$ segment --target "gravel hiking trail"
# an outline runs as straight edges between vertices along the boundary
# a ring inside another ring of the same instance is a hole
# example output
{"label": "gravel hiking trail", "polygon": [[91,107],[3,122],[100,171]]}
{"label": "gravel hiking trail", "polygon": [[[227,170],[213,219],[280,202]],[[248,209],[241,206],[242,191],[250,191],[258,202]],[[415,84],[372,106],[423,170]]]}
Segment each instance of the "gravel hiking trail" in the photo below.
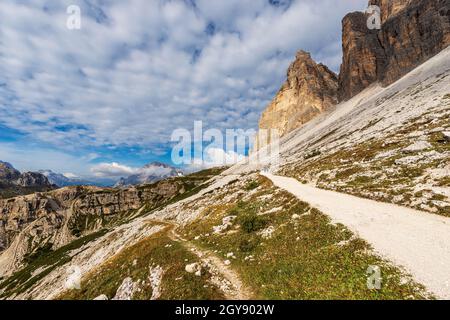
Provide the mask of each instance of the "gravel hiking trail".
{"label": "gravel hiking trail", "polygon": [[436,296],[442,299],[450,299],[450,218],[432,214],[396,205],[374,201],[332,191],[325,190],[302,184],[296,179],[278,176],[263,172],[262,174],[271,180],[276,186],[289,192],[301,200],[308,203],[330,217],[334,223],[341,223],[372,246],[376,253],[404,269]]}
{"label": "gravel hiking trail", "polygon": [[180,243],[189,251],[196,255],[200,260],[203,268],[208,270],[211,275],[211,282],[219,288],[224,294],[226,299],[231,300],[250,300],[254,297],[252,291],[244,285],[240,278],[239,274],[234,271],[230,266],[226,265],[223,259],[212,252],[211,251],[200,248],[191,242],[183,238],[177,231],[180,226],[174,222],[161,220],[150,219],[149,221],[167,226],[166,232],[171,240]]}

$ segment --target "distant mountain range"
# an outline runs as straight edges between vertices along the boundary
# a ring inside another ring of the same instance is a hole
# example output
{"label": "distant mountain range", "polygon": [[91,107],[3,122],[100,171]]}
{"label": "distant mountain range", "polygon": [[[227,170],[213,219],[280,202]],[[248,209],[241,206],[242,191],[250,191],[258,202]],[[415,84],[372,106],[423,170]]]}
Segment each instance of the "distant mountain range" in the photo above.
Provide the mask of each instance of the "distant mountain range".
{"label": "distant mountain range", "polygon": [[146,165],[140,169],[138,173],[130,176],[126,178],[122,178],[116,183],[115,187],[120,187],[132,185],[150,184],[168,178],[172,177],[183,176],[184,174],[182,170],[175,168],[163,163],[159,162],[153,162]]}
{"label": "distant mountain range", "polygon": [[107,187],[112,186],[117,187],[121,187],[154,183],[167,178],[173,177],[184,176],[183,171],[160,162],[153,162],[144,166],[135,174],[128,177],[124,177],[117,181],[105,179],[92,178],[94,179],[73,177],[54,172],[51,170],[40,170],[36,172],[26,172],[22,173],[13,167],[14,166],[7,162],[0,161],[0,198],[5,198],[28,194],[36,192],[44,192],[59,188],[70,186],[94,186]]}
{"label": "distant mountain range", "polygon": [[79,185],[90,186],[99,185],[103,185],[103,183],[99,183],[98,181],[94,181],[86,179],[78,178],[70,178],[63,174],[53,172],[52,170],[40,170],[39,173],[47,177],[48,179],[51,183],[60,187],[72,186]]}
{"label": "distant mountain range", "polygon": [[37,172],[26,172],[22,173],[14,168],[10,163],[0,161],[0,198],[4,198],[28,194],[36,192],[45,192],[57,188],[57,186],[50,182],[46,176]]}

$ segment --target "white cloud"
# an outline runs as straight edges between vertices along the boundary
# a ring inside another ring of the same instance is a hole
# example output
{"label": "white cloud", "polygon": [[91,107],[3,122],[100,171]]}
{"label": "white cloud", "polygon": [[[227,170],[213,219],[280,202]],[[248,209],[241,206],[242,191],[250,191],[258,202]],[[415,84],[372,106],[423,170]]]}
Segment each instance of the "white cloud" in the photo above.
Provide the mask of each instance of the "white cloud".
{"label": "white cloud", "polygon": [[91,172],[95,175],[94,176],[103,178],[124,177],[129,176],[135,174],[139,172],[139,169],[130,167],[128,166],[119,164],[119,163],[114,162],[112,163],[102,163],[95,166],[91,168]]}
{"label": "white cloud", "polygon": [[[363,8],[368,0],[311,0],[283,1],[286,5],[278,7],[270,5],[268,0],[195,0],[195,7],[187,1],[132,0],[128,1],[72,0],[53,1],[43,0],[29,0],[24,3],[13,0],[0,0],[0,43],[0,124],[27,134],[35,140],[74,152],[83,148],[132,146],[151,149],[167,143],[174,128],[191,128],[195,120],[203,120],[207,126],[220,129],[231,128],[255,128],[260,114],[284,80],[287,67],[298,49],[312,50],[314,56],[335,70],[339,67],[341,53],[340,34],[342,17],[349,11]],[[82,30],[72,32],[66,28],[66,7],[70,4],[79,4],[82,8]]]}
{"label": "white cloud", "polygon": [[67,178],[72,179],[79,178],[76,174],[70,173],[64,173],[63,175]]}
{"label": "white cloud", "polygon": [[95,176],[99,178],[108,178],[113,179],[121,177],[127,177],[133,175],[139,175],[144,177],[151,176],[164,176],[168,175],[172,172],[172,168],[167,168],[162,166],[156,165],[148,165],[142,168],[135,168],[114,162],[112,163],[102,163],[91,167],[91,173]]}

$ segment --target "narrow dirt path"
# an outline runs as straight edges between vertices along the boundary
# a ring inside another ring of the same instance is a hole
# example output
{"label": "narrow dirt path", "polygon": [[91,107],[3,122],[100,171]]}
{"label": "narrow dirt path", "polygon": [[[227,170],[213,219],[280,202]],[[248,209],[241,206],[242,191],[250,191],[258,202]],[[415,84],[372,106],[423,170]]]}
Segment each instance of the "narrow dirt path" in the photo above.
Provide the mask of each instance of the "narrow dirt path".
{"label": "narrow dirt path", "polygon": [[198,247],[191,242],[183,238],[177,231],[179,225],[173,222],[151,219],[148,221],[156,222],[167,226],[167,233],[170,239],[181,244],[189,251],[195,254],[199,258],[202,263],[203,267],[206,267],[212,275],[211,282],[224,292],[226,299],[231,300],[251,300],[253,296],[251,290],[244,285],[239,276],[230,266],[225,265],[223,260],[212,252]]}
{"label": "narrow dirt path", "polygon": [[262,173],[278,187],[287,191],[328,215],[333,221],[346,225],[349,229],[372,245],[376,252],[394,263],[405,268],[416,280],[424,285],[439,298],[450,299],[450,218],[444,217],[391,204],[374,201],[336,192],[316,188],[311,186],[305,185],[294,179]]}

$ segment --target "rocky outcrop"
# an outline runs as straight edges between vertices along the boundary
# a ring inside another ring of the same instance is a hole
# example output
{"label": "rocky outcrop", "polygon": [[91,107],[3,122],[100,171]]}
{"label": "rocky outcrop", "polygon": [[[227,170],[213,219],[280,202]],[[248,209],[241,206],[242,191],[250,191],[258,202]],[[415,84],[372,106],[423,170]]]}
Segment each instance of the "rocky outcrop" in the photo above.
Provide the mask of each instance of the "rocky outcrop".
{"label": "rocky outcrop", "polygon": [[0,161],[0,180],[7,181],[12,181],[18,179],[20,175],[20,172],[17,170],[10,164],[9,163]]}
{"label": "rocky outcrop", "polygon": [[379,81],[385,86],[391,84],[431,57],[440,52],[450,44],[450,0],[370,0],[368,5],[378,5],[381,9],[381,15],[382,21],[381,30],[370,30],[367,26],[368,15],[360,12],[351,13],[343,19],[343,61],[339,78],[339,100],[346,100],[357,94],[374,82]]}
{"label": "rocky outcrop", "polygon": [[370,85],[378,80],[380,74],[384,73],[386,59],[384,50],[380,44],[378,37],[378,30],[369,30],[367,26],[367,17],[364,13],[358,12],[353,12],[344,17],[343,22],[343,41],[342,45],[344,54],[339,77],[339,101],[345,100],[357,94]]}
{"label": "rocky outcrop", "polygon": [[7,265],[19,268],[26,257],[42,248],[55,250],[81,237],[125,223],[142,213],[147,213],[171,201],[178,196],[184,196],[211,177],[207,175],[194,175],[185,177],[168,179],[146,186],[117,189],[81,186],[63,188],[45,193],[40,193],[8,199],[0,200],[0,276],[7,259]]}
{"label": "rocky outcrop", "polygon": [[95,231],[103,226],[102,223],[107,222],[110,217],[121,214],[125,214],[138,209],[147,203],[155,205],[176,195],[185,189],[181,182],[167,180],[145,188],[132,188],[120,190],[91,187],[69,187],[46,193],[36,193],[32,195],[13,198],[6,200],[0,200],[0,251],[8,248],[16,236],[26,231],[26,238],[35,243],[40,243],[44,240],[54,243],[55,230],[60,230],[66,221],[71,235],[76,236]]}
{"label": "rocky outcrop", "polygon": [[334,106],[337,102],[337,95],[338,85],[337,76],[325,66],[317,63],[313,61],[309,53],[302,51],[297,53],[296,59],[288,69],[287,79],[273,101],[264,112],[261,118],[259,125],[259,129],[277,129],[282,136],[310,120],[319,114]]}
{"label": "rocky outcrop", "polygon": [[383,73],[379,75],[379,79],[384,85],[388,85],[394,82],[428,59],[441,51],[450,45],[450,0],[410,0],[402,10],[401,6],[397,7],[399,11],[389,11],[389,7],[381,6],[382,12],[388,11],[388,18],[383,24],[379,36],[381,45],[384,49],[386,57],[386,64]]}
{"label": "rocky outcrop", "polygon": [[104,192],[102,191],[93,193],[89,193],[82,197],[75,203],[74,210],[79,213],[93,215],[113,215],[121,212],[125,212],[138,209],[145,203],[156,203],[174,196],[180,191],[182,192],[183,188],[183,184],[170,180],[162,181],[152,186],[141,188],[130,188],[112,192],[108,191]]}
{"label": "rocky outcrop", "polygon": [[384,22],[404,9],[411,4],[414,0],[369,0],[369,5],[375,5],[379,6],[382,10],[381,9],[381,14],[382,22]]}
{"label": "rocky outcrop", "polygon": [[0,198],[7,198],[22,195],[30,194],[36,192],[43,192],[52,190],[57,187],[50,183],[46,176],[39,173],[29,172],[21,173],[17,170],[9,163],[0,161]]}
{"label": "rocky outcrop", "polygon": [[19,177],[15,182],[16,185],[23,187],[38,187],[47,188],[51,189],[53,187],[51,183],[49,181],[47,177],[42,174],[33,172],[25,172],[27,173],[22,173]]}

